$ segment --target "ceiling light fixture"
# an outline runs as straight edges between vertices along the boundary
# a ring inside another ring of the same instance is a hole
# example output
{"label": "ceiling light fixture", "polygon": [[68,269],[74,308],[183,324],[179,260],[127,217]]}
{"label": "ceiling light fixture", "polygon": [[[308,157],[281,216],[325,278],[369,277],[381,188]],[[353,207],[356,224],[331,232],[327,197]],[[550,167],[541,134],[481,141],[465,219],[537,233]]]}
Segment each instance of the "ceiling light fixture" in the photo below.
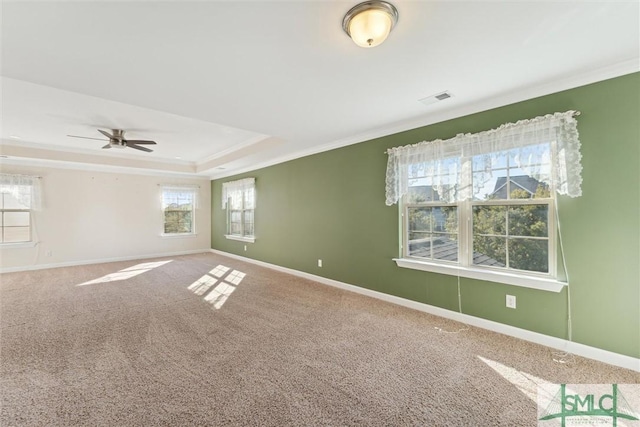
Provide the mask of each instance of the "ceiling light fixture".
{"label": "ceiling light fixture", "polygon": [[359,46],[368,48],[374,47],[384,42],[397,22],[398,18],[398,10],[391,4],[384,1],[366,1],[355,6],[347,12],[342,22],[343,29],[352,39]]}

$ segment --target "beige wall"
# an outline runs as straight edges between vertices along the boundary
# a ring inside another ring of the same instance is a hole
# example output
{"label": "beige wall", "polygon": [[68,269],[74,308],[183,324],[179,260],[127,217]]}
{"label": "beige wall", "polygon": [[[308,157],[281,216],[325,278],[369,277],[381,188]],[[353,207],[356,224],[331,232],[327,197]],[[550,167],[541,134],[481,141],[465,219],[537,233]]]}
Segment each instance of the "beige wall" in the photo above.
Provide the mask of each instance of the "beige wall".
{"label": "beige wall", "polygon": [[[50,168],[2,165],[2,172],[42,176],[43,208],[33,215],[35,247],[0,247],[0,269],[7,271],[17,269],[72,264],[198,251],[208,251],[210,247],[210,228],[211,208],[209,179],[196,179],[73,170]],[[159,184],[196,184],[200,186],[198,207],[196,211],[196,237],[162,237],[163,219],[161,208],[161,189]]]}

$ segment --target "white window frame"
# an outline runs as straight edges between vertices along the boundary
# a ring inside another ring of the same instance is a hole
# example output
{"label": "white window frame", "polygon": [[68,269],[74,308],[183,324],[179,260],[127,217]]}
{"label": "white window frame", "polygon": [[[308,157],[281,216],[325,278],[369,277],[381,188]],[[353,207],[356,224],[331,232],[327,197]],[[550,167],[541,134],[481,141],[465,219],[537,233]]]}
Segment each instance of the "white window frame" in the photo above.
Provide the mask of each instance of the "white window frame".
{"label": "white window frame", "polygon": [[[196,215],[199,187],[200,186],[184,185],[161,185],[161,203],[162,229],[161,236],[170,238],[175,237],[193,237],[197,236],[196,227]],[[191,216],[191,232],[166,232],[166,216],[165,195],[166,190],[168,192],[184,192],[192,194],[192,208],[190,212]]]}
{"label": "white window frame", "polygon": [[[0,211],[3,235],[0,238],[0,247],[5,248],[14,248],[35,247],[38,243],[33,239],[38,237],[35,231],[35,221],[34,212],[41,210],[41,177],[28,175],[4,173],[0,173],[0,192],[10,194],[20,202],[26,208],[12,208],[6,209],[4,206],[4,198]],[[27,212],[29,219],[29,240],[9,242],[4,242],[4,213],[11,212]]]}
{"label": "white window frame", "polygon": [[[1,206],[0,211],[0,246],[6,247],[15,246],[33,246],[33,220],[32,209],[8,209],[4,208],[4,197],[9,193],[1,192],[0,191],[0,195],[3,199],[0,205]],[[5,227],[4,223],[5,213],[11,213],[16,212],[28,213],[29,221],[29,236],[28,240],[14,241],[5,242]]]}
{"label": "white window frame", "polygon": [[[479,200],[467,200],[450,203],[442,201],[430,201],[414,203],[409,202],[409,194],[405,194],[401,199],[399,204],[401,217],[401,257],[393,260],[401,267],[464,277],[538,289],[558,292],[567,284],[557,279],[557,262],[556,193],[555,189],[550,185],[550,197],[546,198]],[[486,266],[473,264],[473,206],[517,206],[519,205],[547,205],[548,259],[548,273],[521,270],[505,267]],[[457,207],[458,227],[458,261],[440,260],[409,255],[409,208],[422,206],[429,207]],[[467,173],[461,174],[461,187],[472,185],[472,175],[471,170],[472,157],[460,157],[460,164]]]}
{"label": "white window frame", "polygon": [[[402,219],[402,235],[401,258],[394,258],[395,263],[400,267],[476,279],[557,292],[567,284],[557,279],[557,265],[555,200],[551,199],[525,199],[503,200],[487,202],[477,202],[465,201],[451,204],[447,203],[430,202],[408,204],[404,199],[400,206]],[[497,205],[502,206],[530,204],[548,205],[548,239],[549,273],[543,273],[473,264],[473,206],[482,205]],[[418,206],[429,206],[433,207],[452,206],[458,206],[458,261],[438,260],[412,256],[408,254],[409,215],[408,208]]]}
{"label": "white window frame", "polygon": [[[255,227],[256,197],[255,178],[247,178],[239,180],[223,183],[222,207],[226,212],[226,233],[224,236],[226,239],[252,243],[255,243]],[[240,233],[231,233],[231,216],[233,211],[239,211],[241,220],[240,225],[241,230]],[[253,223],[253,233],[248,235],[245,231],[245,212],[252,211]],[[251,190],[253,195],[252,207],[246,207],[246,192]],[[231,209],[234,194],[241,202],[241,206],[236,209]]]}

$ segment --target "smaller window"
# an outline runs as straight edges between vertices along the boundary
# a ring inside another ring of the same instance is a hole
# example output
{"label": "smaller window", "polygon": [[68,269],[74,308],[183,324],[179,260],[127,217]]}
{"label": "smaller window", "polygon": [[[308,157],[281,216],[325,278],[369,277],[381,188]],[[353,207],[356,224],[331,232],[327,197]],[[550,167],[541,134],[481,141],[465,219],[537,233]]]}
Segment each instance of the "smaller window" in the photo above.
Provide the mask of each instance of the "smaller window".
{"label": "smaller window", "polygon": [[191,187],[163,186],[162,191],[162,206],[164,218],[164,235],[195,234],[195,211],[197,196],[197,187]]}
{"label": "smaller window", "polygon": [[0,239],[0,243],[22,243],[31,241],[31,212],[29,207],[29,203],[23,203],[11,194],[4,192],[0,194],[0,228],[1,234]]}
{"label": "smaller window", "polygon": [[0,174],[0,244],[17,244],[21,243],[32,242],[33,238],[32,234],[32,211],[40,209],[40,178],[31,176],[8,174]]}
{"label": "smaller window", "polygon": [[247,178],[245,179],[223,183],[222,192],[222,207],[227,210],[227,233],[225,236],[230,239],[234,239],[253,242],[255,238],[255,227],[254,214],[256,205],[255,178]]}

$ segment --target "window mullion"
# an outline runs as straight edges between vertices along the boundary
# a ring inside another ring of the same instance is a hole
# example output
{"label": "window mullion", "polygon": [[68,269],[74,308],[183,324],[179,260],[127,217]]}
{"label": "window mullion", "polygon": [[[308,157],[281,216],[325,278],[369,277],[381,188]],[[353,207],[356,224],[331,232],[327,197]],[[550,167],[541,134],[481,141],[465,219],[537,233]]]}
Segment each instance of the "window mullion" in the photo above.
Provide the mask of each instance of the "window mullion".
{"label": "window mullion", "polygon": [[461,170],[459,188],[469,190],[465,191],[467,197],[458,204],[459,232],[459,244],[460,252],[465,252],[459,255],[462,266],[470,266],[472,263],[473,250],[472,227],[472,215],[473,181],[473,168],[472,157],[469,152],[465,157],[463,152],[461,159]]}
{"label": "window mullion", "polygon": [[461,254],[460,258],[462,266],[467,266],[471,265],[471,260],[473,251],[472,248],[472,230],[471,203],[468,199],[459,204],[459,216],[460,220],[459,224],[460,232],[460,245],[459,243]]}

